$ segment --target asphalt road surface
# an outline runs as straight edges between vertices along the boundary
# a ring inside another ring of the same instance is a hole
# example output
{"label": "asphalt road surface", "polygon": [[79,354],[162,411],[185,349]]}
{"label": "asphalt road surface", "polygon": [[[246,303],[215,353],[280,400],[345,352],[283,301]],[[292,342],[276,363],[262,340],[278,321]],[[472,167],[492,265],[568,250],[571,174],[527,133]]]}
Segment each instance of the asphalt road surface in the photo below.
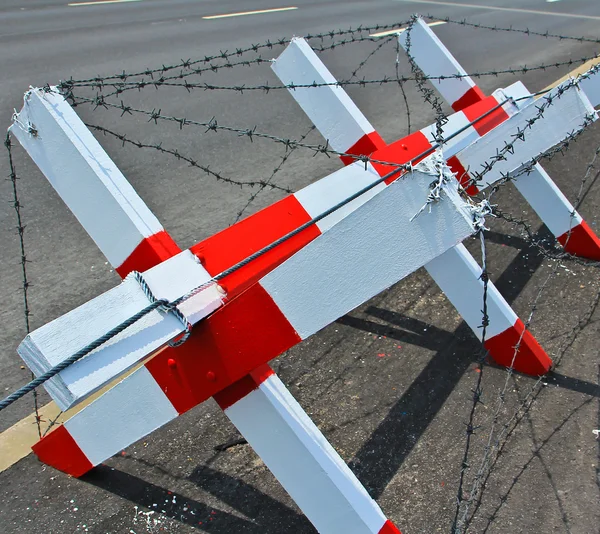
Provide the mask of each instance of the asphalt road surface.
{"label": "asphalt road surface", "polygon": [[[391,518],[407,533],[449,531],[474,371],[477,342],[426,274],[420,271],[275,362],[279,375]],[[600,38],[600,6],[596,0],[386,1],[241,1],[147,0],[68,5],[68,0],[5,0],[0,7],[0,116],[6,128],[27,87],[154,68],[284,37],[406,20],[415,12],[493,26],[523,28],[556,34]],[[235,437],[235,431],[211,401],[183,416],[78,482],[42,466],[31,455],[0,475],[0,523],[2,532],[219,532],[312,532],[311,527],[247,445],[216,454],[212,447]],[[597,533],[600,522],[598,451],[591,429],[598,428],[598,313],[569,349],[576,354],[555,376],[556,386],[517,434],[514,445],[493,482],[475,531]],[[14,149],[26,232],[32,328],[38,327],[117,284],[119,279],[25,154]],[[125,148],[103,136],[101,143],[178,243],[185,248],[233,222],[253,191],[216,183],[181,162],[147,150]],[[259,92],[147,90],[126,97],[143,109],[161,109],[164,114],[204,120],[216,117],[220,123],[297,139],[311,127],[286,91]],[[151,123],[83,105],[78,111],[85,121],[118,130],[133,138],[177,148],[224,175],[259,180],[270,175],[284,153],[279,145]],[[470,73],[561,62],[599,53],[598,43],[556,40],[444,24],[434,30]],[[0,182],[0,318],[0,392],[9,393],[30,378],[14,350],[25,334],[20,259],[10,181]],[[489,249],[490,269],[504,294],[523,318],[552,264],[544,264],[522,240],[517,229],[496,224]],[[572,264],[561,269],[531,328],[549,352],[559,351],[571,326],[584,314],[599,283],[595,272]],[[348,91],[387,142],[408,133],[406,109],[396,86],[351,87]],[[575,199],[586,165],[599,141],[595,126],[570,151],[547,166],[568,198]],[[295,190],[341,166],[336,160],[297,153],[282,169],[275,182]],[[478,82],[487,92],[520,79],[533,91],[544,88],[577,65],[526,73],[479,77]],[[377,45],[367,42],[328,51],[321,57],[339,79],[347,78]],[[226,85],[278,83],[267,65],[208,74],[205,80]],[[371,57],[357,76],[371,79],[394,75],[396,53],[392,42]],[[434,116],[413,87],[407,92],[412,130],[425,126]],[[579,208],[592,228],[600,228],[600,192],[596,183]],[[0,414],[0,432],[32,412],[30,396]],[[528,217],[535,229],[541,224],[512,190],[498,197],[510,213]],[[245,210],[247,215],[281,197],[280,191],[263,191]],[[284,7],[298,9],[208,20],[202,17]],[[490,391],[503,382],[503,371],[489,367]],[[530,386],[531,379],[518,376],[511,385],[516,393]],[[0,169],[8,175],[7,156],[0,152]],[[267,60],[283,50],[276,46],[262,55]],[[488,516],[496,518],[485,531]],[[40,404],[50,399],[41,391]],[[314,132],[308,139],[322,141]]]}

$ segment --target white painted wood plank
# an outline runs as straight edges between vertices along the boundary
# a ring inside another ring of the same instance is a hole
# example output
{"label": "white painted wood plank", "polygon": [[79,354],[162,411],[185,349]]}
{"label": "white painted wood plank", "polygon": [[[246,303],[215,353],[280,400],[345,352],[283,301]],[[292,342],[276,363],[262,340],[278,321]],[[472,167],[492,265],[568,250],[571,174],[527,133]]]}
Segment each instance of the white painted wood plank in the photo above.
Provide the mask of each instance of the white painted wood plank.
{"label": "white painted wood plank", "polygon": [[[445,76],[450,77],[442,80],[429,80],[433,85],[451,105],[476,85],[456,60],[440,40],[420,17],[413,25],[410,31],[403,32],[398,38],[402,47],[406,50],[410,38],[410,48],[408,52],[427,77]],[[465,77],[451,78],[458,75]]]}
{"label": "white painted wood plank", "polygon": [[334,150],[341,152],[345,152],[366,134],[373,132],[374,128],[350,98],[342,87],[336,85],[336,80],[304,39],[295,37],[281,55],[273,62],[272,69],[284,85],[307,85],[315,82],[319,84],[333,84],[327,86],[289,89],[290,93],[315,125]]}
{"label": "white painted wood plank", "polygon": [[[367,167],[366,172],[363,164],[346,167],[302,189],[294,195],[312,218],[316,217],[345,199],[378,180],[380,176],[370,163]],[[382,182],[369,191],[318,222],[317,226],[321,232],[327,231],[350,213],[362,205],[384,188],[386,184]]]}
{"label": "white painted wood plank", "polygon": [[377,534],[387,520],[380,508],[297,402],[277,377],[273,375],[266,380],[256,389],[226,410],[226,414],[297,504],[320,534],[352,533],[357,534]]}
{"label": "white painted wood plank", "polygon": [[600,105],[600,70],[596,70],[593,74],[591,74],[580,82],[580,86],[582,90],[583,90],[593,106],[596,107]]}
{"label": "white painted wood plank", "polygon": [[76,443],[93,465],[97,465],[129,445],[170,421],[176,418],[179,414],[146,368],[142,366],[124,380],[109,390],[110,395],[104,394],[72,417],[64,425]]}
{"label": "white painted wood plank", "polygon": [[547,226],[554,236],[561,236],[582,222],[582,218],[546,172],[538,163],[529,173],[519,176],[514,182],[515,186]]}
{"label": "white painted wood plank", "polygon": [[[139,284],[132,276],[128,276],[120,285],[29,334],[18,348],[18,352],[30,368],[38,375],[48,370],[80,350],[150,304]],[[184,326],[173,314],[155,310],[104,345],[69,367],[48,382],[46,386],[53,399],[64,409],[83,399],[106,383],[119,375],[184,331]],[[174,300],[201,284],[209,280],[210,276],[191,252],[185,251],[145,272],[144,277],[157,299]],[[182,304],[179,308],[193,324],[222,305],[222,294],[214,284]]]}
{"label": "white painted wood plank", "polygon": [[[260,283],[270,295],[299,335],[304,339],[326,326],[460,242],[474,232],[471,208],[458,194],[458,185],[445,165],[448,181],[443,187],[442,200],[433,204],[415,219],[411,219],[425,203],[433,177],[424,171],[438,155],[434,155],[415,167],[415,171],[394,182],[263,278]],[[353,166],[361,167],[360,162],[347,167],[351,173]]]}
{"label": "white painted wood plank", "polygon": [[16,117],[10,129],[109,261],[114,268],[120,266],[142,240],[161,231],[162,226],[64,98],[53,89],[50,93],[42,89],[32,89],[26,94],[23,109]]}
{"label": "white painted wood plank", "polygon": [[557,90],[553,90],[550,94],[553,98],[553,103],[544,110],[543,116],[536,120],[530,128],[526,127],[529,121],[538,116],[540,106],[545,101],[543,97],[531,103],[509,119],[457,154],[458,159],[471,176],[475,177],[484,170],[485,164],[490,162],[520,130],[525,132],[525,140],[515,140],[513,153],[507,152],[504,160],[494,164],[491,171],[486,173],[477,185],[480,190],[493,184],[505,175],[518,169],[565,139],[572,133],[581,130],[588,115],[597,121],[597,115],[584,93],[575,86],[565,91],[559,99],[556,95]]}
{"label": "white painted wood plank", "polygon": [[[461,243],[429,262],[425,267],[428,272],[478,338],[481,340],[482,331],[481,325],[482,321],[483,295],[484,284],[481,278],[482,270],[463,244]],[[489,281],[487,298],[489,325],[486,331],[486,336],[488,340],[512,327],[517,320],[517,316],[493,284]]]}

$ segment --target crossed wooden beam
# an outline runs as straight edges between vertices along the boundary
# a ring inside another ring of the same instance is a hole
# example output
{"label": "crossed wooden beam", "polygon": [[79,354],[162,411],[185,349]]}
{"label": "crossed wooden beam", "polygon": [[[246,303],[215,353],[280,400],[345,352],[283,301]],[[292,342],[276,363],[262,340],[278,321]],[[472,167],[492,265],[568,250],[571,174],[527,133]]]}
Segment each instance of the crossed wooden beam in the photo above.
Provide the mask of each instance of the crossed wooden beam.
{"label": "crossed wooden beam", "polygon": [[[411,56],[428,76],[459,74],[433,84],[456,110],[442,129],[447,141],[436,151],[435,124],[387,146],[303,39],[294,39],[272,66],[283,83],[296,87],[289,91],[336,151],[373,160],[365,164],[348,155],[341,158],[345,167],[186,250],[180,250],[60,94],[34,89],[26,95],[25,106],[10,128],[124,280],[121,285],[30,334],[18,351],[35,373],[44,372],[158,298],[172,301],[189,293],[178,314],[158,309],[106,344],[47,383],[49,392],[63,409],[73,405],[148,356],[152,358],[33,447],[40,460],[77,477],[130,444],[212,396],[320,532],[398,532],[266,363],[423,265],[480,339],[483,285],[480,268],[460,242],[475,231],[480,213],[475,205],[461,197],[453,172],[470,188],[480,166],[504,146],[504,140],[538,114],[533,98],[505,101],[530,95],[519,82],[486,98],[426,25],[418,19],[411,29]],[[575,85],[556,98],[515,151],[488,171],[478,189],[491,184],[569,136],[596,113],[587,97]],[[531,374],[544,374],[552,362],[493,285],[488,285],[487,349],[497,362]],[[567,251],[600,259],[600,243],[540,166],[516,180],[516,185],[560,241],[564,234]],[[439,199],[417,216],[430,193],[431,180],[439,182]],[[188,340],[178,347],[167,345],[185,332],[187,323],[196,325]],[[394,169],[412,160],[413,172]],[[265,251],[273,243],[294,231],[298,233]],[[239,263],[260,251],[265,252],[248,263]],[[319,87],[300,87],[316,81]]]}

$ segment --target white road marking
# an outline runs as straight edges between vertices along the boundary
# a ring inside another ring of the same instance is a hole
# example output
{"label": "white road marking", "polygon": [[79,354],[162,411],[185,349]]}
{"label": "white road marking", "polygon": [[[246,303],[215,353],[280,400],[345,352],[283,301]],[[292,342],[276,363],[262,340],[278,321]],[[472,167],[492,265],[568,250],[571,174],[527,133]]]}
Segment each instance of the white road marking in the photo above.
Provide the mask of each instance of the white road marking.
{"label": "white road marking", "polygon": [[600,20],[600,16],[556,12],[552,12],[519,8],[511,8],[492,6],[470,4],[451,2],[428,0],[397,0],[395,1],[406,3],[425,4],[432,5],[458,7],[499,11],[540,15],[544,15],[560,17],[593,20]]}
{"label": "white road marking", "polygon": [[68,6],[72,7],[83,6],[87,6],[107,4],[121,3],[134,2],[138,2],[143,0],[95,0],[97,1],[92,1],[73,3],[69,3]]}
{"label": "white road marking", "polygon": [[289,11],[298,9],[297,7],[291,6],[292,7],[276,8],[244,12],[217,15],[207,16],[202,17],[204,20],[209,20],[234,17],[241,16],[261,14],[265,14],[278,12]]}
{"label": "white road marking", "polygon": [[[394,29],[381,32],[368,35],[370,36],[368,37],[381,37],[395,34],[399,34],[405,31],[406,31],[407,28],[396,28],[398,29]],[[446,22],[444,21],[437,21],[435,22],[429,23],[428,26],[431,27],[446,24]]]}

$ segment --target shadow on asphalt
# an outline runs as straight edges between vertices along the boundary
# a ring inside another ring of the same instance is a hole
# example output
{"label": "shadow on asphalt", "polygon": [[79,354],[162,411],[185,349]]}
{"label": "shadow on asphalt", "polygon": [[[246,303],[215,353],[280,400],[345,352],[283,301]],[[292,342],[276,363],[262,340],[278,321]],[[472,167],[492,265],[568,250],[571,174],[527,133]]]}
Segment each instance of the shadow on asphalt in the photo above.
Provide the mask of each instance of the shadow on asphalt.
{"label": "shadow on asphalt", "polygon": [[[80,479],[86,482],[127,500],[136,505],[158,513],[192,527],[217,534],[229,534],[235,532],[254,534],[282,532],[313,532],[312,527],[305,517],[247,484],[241,480],[209,468],[201,467],[191,477],[198,486],[213,494],[224,502],[228,502],[248,519],[220,510],[216,510],[209,505],[195,501],[185,496],[156,485],[133,475],[102,464]],[[146,518],[140,516],[139,523],[146,524]]]}
{"label": "shadow on asphalt", "polygon": [[[350,466],[375,499],[380,496],[429,425],[465,372],[481,353],[482,346],[463,321],[453,333],[446,332],[434,343],[426,336],[415,336],[411,333],[401,339],[406,342],[412,339],[429,348],[437,344],[438,349],[427,365],[396,404],[356,455]],[[494,284],[509,303],[513,302],[543,263],[544,257],[537,253],[522,240],[493,232],[493,242],[510,246],[524,246]],[[416,326],[414,321],[394,312],[369,307],[367,312],[396,326]],[[544,225],[535,235],[535,239],[554,239]],[[399,340],[401,335],[397,332],[384,334]],[[362,324],[361,329],[367,330],[368,324]],[[435,388],[430,387],[433,380],[436,384]],[[432,329],[428,327],[427,333],[432,334]],[[362,320],[353,318],[356,324]]]}

